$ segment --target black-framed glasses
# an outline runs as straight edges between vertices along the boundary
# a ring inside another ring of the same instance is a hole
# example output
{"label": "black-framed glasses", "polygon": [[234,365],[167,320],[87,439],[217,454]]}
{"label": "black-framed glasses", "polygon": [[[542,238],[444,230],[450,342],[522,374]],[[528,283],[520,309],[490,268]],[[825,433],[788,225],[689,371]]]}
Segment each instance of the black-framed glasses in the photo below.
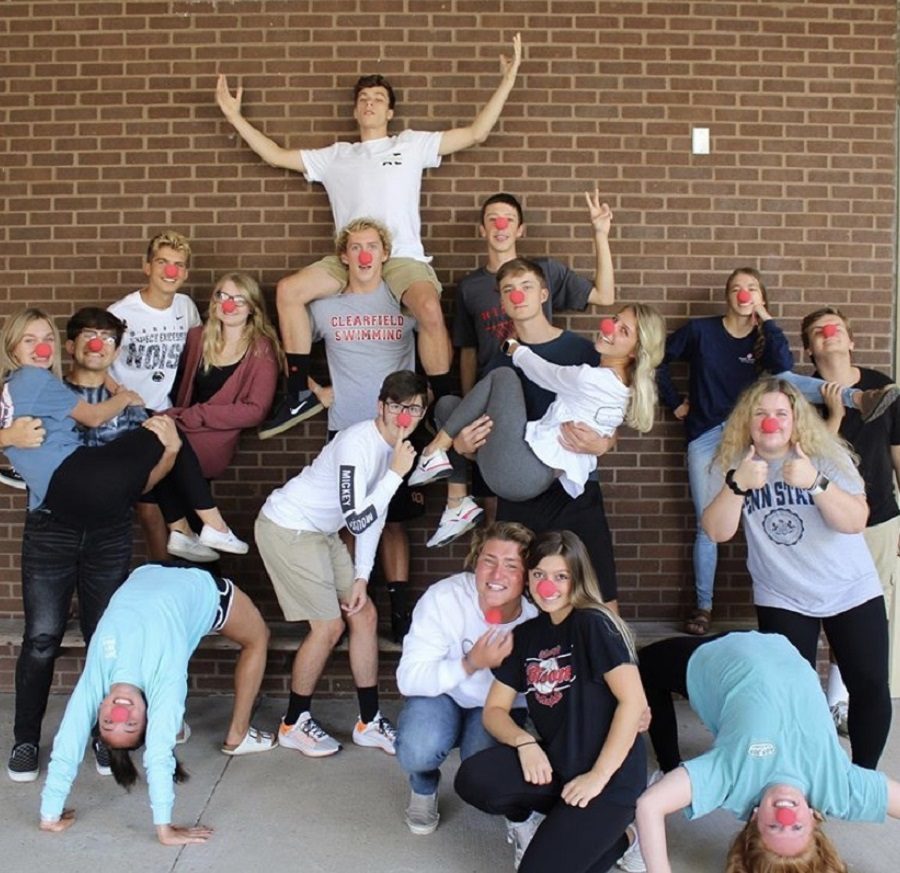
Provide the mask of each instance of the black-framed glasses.
{"label": "black-framed glasses", "polygon": [[240,308],[248,307],[250,304],[247,298],[242,295],[231,295],[221,289],[214,292],[214,299],[220,303],[228,301],[233,301],[234,305]]}
{"label": "black-framed glasses", "polygon": [[398,414],[404,411],[408,412],[413,418],[421,418],[425,412],[425,407],[419,404],[405,404],[389,401],[385,404],[388,411],[392,414]]}

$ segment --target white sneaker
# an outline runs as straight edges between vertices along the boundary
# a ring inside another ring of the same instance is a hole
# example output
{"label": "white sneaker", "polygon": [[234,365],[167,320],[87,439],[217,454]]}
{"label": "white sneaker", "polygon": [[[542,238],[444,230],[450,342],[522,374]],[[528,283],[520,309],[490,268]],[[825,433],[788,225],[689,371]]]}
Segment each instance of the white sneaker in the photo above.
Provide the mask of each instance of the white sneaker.
{"label": "white sneaker", "polygon": [[367,724],[358,720],[352,734],[352,741],[359,746],[378,748],[390,755],[395,755],[396,730],[389,720],[381,715],[380,710],[373,720]]}
{"label": "white sneaker", "polygon": [[483,513],[483,509],[468,495],[463,498],[458,507],[453,508],[447,507],[442,514],[439,525],[435,533],[428,541],[426,545],[430,548],[443,546],[465,533],[475,526]]}
{"label": "white sneaker", "polygon": [[237,537],[229,527],[224,533],[219,531],[205,523],[199,537],[200,543],[218,551],[241,555],[246,554],[249,550],[249,545]]}
{"label": "white sneaker", "polygon": [[297,750],[308,757],[323,757],[335,754],[341,750],[342,745],[325,731],[308,712],[303,712],[295,724],[290,726],[286,725],[282,719],[278,734],[278,744],[283,747]]}
{"label": "white sneaker", "polygon": [[518,823],[507,820],[507,841],[514,846],[514,867],[517,871],[522,859],[539,826],[546,816],[537,812],[533,812],[524,822]]}
{"label": "white sneaker", "polygon": [[437,792],[427,795],[420,795],[411,790],[410,799],[405,814],[405,821],[410,831],[416,835],[428,835],[434,832],[438,826],[440,817],[438,810],[438,796]]}
{"label": "white sneaker", "polygon": [[629,825],[628,832],[632,835],[633,839],[631,844],[620,859],[616,863],[618,868],[629,873],[646,873],[646,865],[643,858],[640,847],[638,833],[634,825]]}
{"label": "white sneaker", "polygon": [[408,485],[413,486],[421,485],[448,477],[452,471],[452,465],[445,450],[439,449],[430,455],[421,454],[417,464],[409,478]]}
{"label": "white sneaker", "polygon": [[202,563],[215,561],[219,559],[218,552],[201,543],[199,537],[195,534],[187,535],[174,529],[169,535],[167,546],[168,553],[189,561]]}
{"label": "white sneaker", "polygon": [[848,712],[848,702],[844,700],[839,700],[829,708],[837,732],[840,736],[849,737],[847,720]]}

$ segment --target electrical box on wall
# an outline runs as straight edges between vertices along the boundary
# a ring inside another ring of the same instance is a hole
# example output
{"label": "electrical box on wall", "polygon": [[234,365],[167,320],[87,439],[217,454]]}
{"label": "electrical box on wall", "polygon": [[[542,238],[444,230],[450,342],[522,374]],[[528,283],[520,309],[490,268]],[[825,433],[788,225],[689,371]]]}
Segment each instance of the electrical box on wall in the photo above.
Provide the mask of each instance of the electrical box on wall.
{"label": "electrical box on wall", "polygon": [[710,133],[709,128],[700,127],[692,128],[692,154],[697,155],[705,155],[710,153]]}

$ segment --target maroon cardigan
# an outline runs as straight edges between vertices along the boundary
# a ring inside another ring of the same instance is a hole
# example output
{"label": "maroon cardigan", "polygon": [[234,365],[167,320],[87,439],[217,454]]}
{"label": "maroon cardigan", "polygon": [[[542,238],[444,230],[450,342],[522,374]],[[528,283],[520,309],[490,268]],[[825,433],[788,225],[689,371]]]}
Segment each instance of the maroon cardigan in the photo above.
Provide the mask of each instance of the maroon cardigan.
{"label": "maroon cardigan", "polygon": [[204,477],[216,479],[227,469],[236,451],[241,430],[257,426],[263,421],[271,406],[278,378],[278,366],[274,350],[269,339],[262,337],[250,348],[225,384],[207,403],[192,403],[196,375],[202,359],[202,325],[188,331],[184,352],[184,372],[179,388],[175,406],[165,411],[172,417],[187,437],[199,459]]}

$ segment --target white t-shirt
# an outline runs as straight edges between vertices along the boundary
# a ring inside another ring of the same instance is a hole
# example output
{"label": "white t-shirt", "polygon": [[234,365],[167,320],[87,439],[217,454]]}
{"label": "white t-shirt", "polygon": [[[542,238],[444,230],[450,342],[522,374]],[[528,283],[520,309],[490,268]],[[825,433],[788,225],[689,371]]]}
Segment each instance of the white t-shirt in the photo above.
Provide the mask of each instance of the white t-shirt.
{"label": "white t-shirt", "polygon": [[118,357],[110,369],[112,377],[127,388],[140,394],[148,408],[158,412],[171,407],[170,395],[188,330],[202,323],[197,308],[189,295],[179,293],[174,296],[171,307],[164,310],[153,308],[144,302],[138,290],[109,306],[108,310],[127,323]]}
{"label": "white t-shirt", "polygon": [[356,537],[355,562],[357,579],[368,579],[386,517],[388,505],[402,480],[390,467],[393,450],[371,419],[344,429],[330,442],[325,445],[319,455],[297,475],[269,496],[260,512],[272,522],[288,530],[333,534],[346,526]]}
{"label": "white t-shirt", "polygon": [[[479,605],[474,573],[465,572],[456,574],[429,586],[416,604],[413,614],[411,627],[403,642],[403,650],[397,672],[398,689],[405,696],[435,697],[446,694],[460,706],[469,709],[483,707],[494,677],[490,669],[484,668],[469,676],[462,664],[462,658],[491,626],[487,623]],[[520,615],[509,624],[492,626],[508,630],[536,616],[537,608],[523,597]],[[514,707],[525,707],[524,696],[518,695]]]}
{"label": "white t-shirt", "polygon": [[390,229],[393,239],[391,256],[428,261],[422,245],[419,206],[422,174],[425,169],[438,167],[442,161],[439,152],[442,133],[407,130],[398,135],[357,143],[338,142],[326,148],[300,151],[307,181],[322,183],[329,197],[336,229],[340,229],[356,218],[369,217],[379,220]]}

